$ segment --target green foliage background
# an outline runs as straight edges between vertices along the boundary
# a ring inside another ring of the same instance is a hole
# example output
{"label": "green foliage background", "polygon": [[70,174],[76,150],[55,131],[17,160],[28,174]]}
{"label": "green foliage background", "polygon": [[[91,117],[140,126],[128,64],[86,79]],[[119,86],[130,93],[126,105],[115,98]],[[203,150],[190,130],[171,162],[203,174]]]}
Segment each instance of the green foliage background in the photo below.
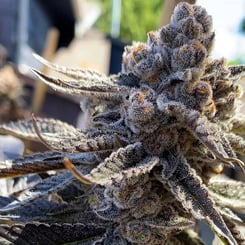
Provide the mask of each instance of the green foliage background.
{"label": "green foliage background", "polygon": [[[120,39],[125,42],[138,41],[146,41],[146,33],[152,30],[155,30],[159,28],[159,24],[162,12],[162,9],[164,1],[162,0],[121,0],[121,16],[120,35]],[[97,26],[100,30],[106,34],[110,33],[111,22],[112,12],[111,14],[112,4],[112,0],[101,0],[102,14],[97,22]]]}

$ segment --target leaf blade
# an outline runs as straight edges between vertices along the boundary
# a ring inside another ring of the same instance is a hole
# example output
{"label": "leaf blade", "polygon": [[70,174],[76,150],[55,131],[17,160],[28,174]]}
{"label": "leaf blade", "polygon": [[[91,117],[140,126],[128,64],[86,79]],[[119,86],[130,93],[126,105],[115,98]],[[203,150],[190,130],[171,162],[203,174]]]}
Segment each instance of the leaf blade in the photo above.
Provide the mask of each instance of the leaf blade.
{"label": "leaf blade", "polygon": [[230,242],[230,244],[237,244],[236,240],[235,240],[230,231],[226,225],[222,217],[215,207],[214,201],[210,197],[208,192],[208,188],[203,184],[201,178],[197,176],[196,172],[189,165],[183,156],[170,154],[166,160],[169,161],[174,161],[177,165],[175,172],[166,180],[171,189],[171,190],[175,197],[183,206],[188,212],[192,213],[193,216],[198,219],[204,219],[211,225],[218,236],[222,237]]}

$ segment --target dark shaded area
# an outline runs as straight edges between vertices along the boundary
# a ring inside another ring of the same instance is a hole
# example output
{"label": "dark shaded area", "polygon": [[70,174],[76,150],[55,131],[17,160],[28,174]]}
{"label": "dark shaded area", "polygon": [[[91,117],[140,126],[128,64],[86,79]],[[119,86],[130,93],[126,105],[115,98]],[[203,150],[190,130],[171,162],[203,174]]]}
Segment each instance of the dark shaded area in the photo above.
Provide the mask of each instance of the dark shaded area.
{"label": "dark shaded area", "polygon": [[1,0],[0,11],[0,44],[4,46],[6,49],[8,53],[8,55],[11,59],[12,60],[15,55],[16,49],[17,29],[17,18],[18,14],[17,10],[18,2],[15,1],[17,0]]}
{"label": "dark shaded area", "polygon": [[107,38],[111,43],[111,49],[109,69],[109,74],[116,74],[121,71],[121,67],[122,55],[124,51],[124,46],[125,48],[126,43],[122,42],[121,40],[116,38],[112,38],[111,36],[107,36]]}
{"label": "dark shaded area", "polygon": [[61,0],[57,1],[43,0],[38,0],[38,1],[51,21],[51,25],[55,26],[60,32],[60,38],[59,42],[58,47],[64,46],[68,46],[70,42],[73,38],[74,37],[75,23],[75,19],[73,11],[72,2],[71,0]]}
{"label": "dark shaded area", "polygon": [[244,35],[245,33],[245,17],[241,22],[240,26],[240,30]]}
{"label": "dark shaded area", "polygon": [[[75,27],[75,17],[73,11],[72,0],[66,0],[53,1],[43,0],[32,0],[28,1],[23,12],[21,12],[22,7],[21,6],[21,1],[17,0],[0,0],[0,44],[4,46],[8,53],[8,60],[15,62],[18,56],[20,45],[24,45],[19,41],[25,42],[36,52],[40,54],[42,53],[45,43],[47,33],[50,27],[54,26],[59,30],[60,34],[58,48],[62,46],[68,46],[71,41],[74,37]],[[20,26],[20,22],[21,17],[25,19]],[[23,36],[21,37],[21,32]]]}
{"label": "dark shaded area", "polygon": [[52,25],[50,19],[44,10],[40,5],[38,1],[34,0],[33,2],[33,0],[29,2],[28,18],[27,33],[28,39],[27,41],[29,46],[36,52],[40,54],[42,54],[46,40],[46,37],[49,29]]}

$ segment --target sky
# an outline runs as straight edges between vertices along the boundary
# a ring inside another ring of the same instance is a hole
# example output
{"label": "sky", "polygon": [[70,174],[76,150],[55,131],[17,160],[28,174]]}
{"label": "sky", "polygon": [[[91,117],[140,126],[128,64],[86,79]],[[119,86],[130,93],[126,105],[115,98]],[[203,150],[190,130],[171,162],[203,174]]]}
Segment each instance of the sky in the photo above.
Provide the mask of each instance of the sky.
{"label": "sky", "polygon": [[208,12],[213,18],[213,24],[214,30],[216,34],[215,40],[215,44],[212,55],[214,57],[224,57],[230,60],[241,59],[245,64],[245,34],[239,33],[239,29],[242,19],[245,18],[245,0],[197,0],[196,4],[200,5],[206,8]]}

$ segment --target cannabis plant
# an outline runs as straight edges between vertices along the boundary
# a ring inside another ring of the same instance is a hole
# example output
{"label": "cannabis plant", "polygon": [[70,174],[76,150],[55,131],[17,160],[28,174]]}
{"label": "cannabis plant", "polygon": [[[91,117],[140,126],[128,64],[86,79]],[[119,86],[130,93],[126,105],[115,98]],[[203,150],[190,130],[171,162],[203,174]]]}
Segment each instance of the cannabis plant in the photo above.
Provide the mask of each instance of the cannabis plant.
{"label": "cannabis plant", "polygon": [[[245,183],[220,176],[225,166],[245,170],[244,163],[236,156],[245,154],[245,142],[241,134],[245,132],[245,117],[238,114],[239,98],[243,89],[236,83],[245,73],[245,65],[228,67],[224,59],[211,59],[210,54],[215,35],[212,29],[212,20],[203,7],[181,3],[175,9],[170,23],[157,31],[148,33],[147,43],[135,43],[131,46],[127,46],[123,55],[121,73],[109,77],[94,71],[61,67],[36,56],[44,65],[71,78],[66,80],[47,76],[34,69],[34,73],[47,84],[57,91],[88,98],[86,105],[89,109],[93,126],[84,131],[62,122],[53,119],[37,118],[34,114],[32,119],[1,125],[1,132],[32,140],[40,140],[51,150],[0,163],[0,176],[4,178],[48,172],[48,174],[29,182],[29,187],[0,199],[1,208],[0,243],[5,244],[124,244],[175,244],[197,245],[204,244],[197,232],[198,221],[204,220],[223,243],[232,245],[245,244],[245,239],[238,227],[244,223],[236,213],[245,211]],[[98,112],[97,105],[103,105]],[[48,170],[56,170],[54,174]]]}

